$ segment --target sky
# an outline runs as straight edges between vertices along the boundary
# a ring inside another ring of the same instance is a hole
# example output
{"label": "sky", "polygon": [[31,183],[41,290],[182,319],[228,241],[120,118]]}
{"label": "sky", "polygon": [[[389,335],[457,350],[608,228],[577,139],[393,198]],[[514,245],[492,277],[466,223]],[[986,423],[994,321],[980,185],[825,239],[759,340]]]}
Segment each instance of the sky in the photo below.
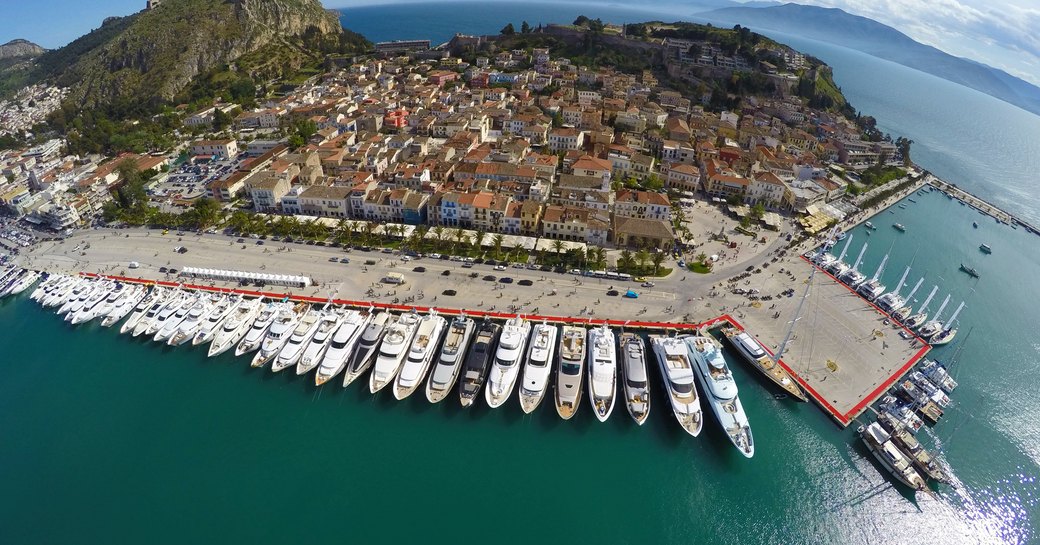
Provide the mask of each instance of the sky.
{"label": "sky", "polygon": [[[798,0],[798,3],[841,8],[851,13],[871,18],[895,28],[917,40],[957,56],[966,57],[1001,69],[1040,86],[1040,0]],[[99,26],[105,17],[113,15],[126,15],[143,9],[146,0],[0,0],[5,19],[0,25],[0,44],[15,38],[28,39],[48,48],[59,47]],[[385,2],[387,0],[322,0],[327,7],[341,7]],[[632,7],[651,0],[635,0]],[[671,4],[679,4],[680,0],[665,0]]]}

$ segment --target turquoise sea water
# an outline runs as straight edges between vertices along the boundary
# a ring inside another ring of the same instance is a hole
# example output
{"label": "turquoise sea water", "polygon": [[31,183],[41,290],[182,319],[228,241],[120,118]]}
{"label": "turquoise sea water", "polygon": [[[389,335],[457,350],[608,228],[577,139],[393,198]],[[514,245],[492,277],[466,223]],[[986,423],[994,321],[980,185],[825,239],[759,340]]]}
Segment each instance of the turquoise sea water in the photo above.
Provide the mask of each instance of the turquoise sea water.
{"label": "turquoise sea water", "polygon": [[[971,334],[953,371],[961,385],[953,396],[957,405],[926,439],[941,446],[961,486],[940,488],[938,499],[909,497],[883,476],[849,429],[841,432],[815,406],[780,400],[740,363],[733,366],[757,442],[756,457],[745,461],[728,443],[710,416],[699,439],[685,437],[669,412],[655,371],[652,414],[643,428],[635,427],[621,406],[606,424],[596,422],[586,404],[572,422],[562,422],[548,403],[524,417],[515,399],[495,411],[482,403],[465,411],[452,399],[431,407],[420,394],[398,403],[386,392],[373,398],[362,385],[313,387],[310,379],[249,369],[248,362],[228,355],[208,360],[200,349],[161,347],[93,325],[71,327],[23,297],[0,302],[0,519],[0,543],[424,542],[569,543],[899,543],[1035,543],[1038,516],[1036,479],[1040,470],[1040,405],[1035,394],[1040,363],[1037,237],[995,222],[933,191],[875,218],[876,233],[853,230],[853,251],[869,239],[864,268],[872,273],[886,251],[892,252],[884,279],[892,286],[913,259],[911,280],[927,275],[921,298],[934,282],[942,285],[933,310],[947,292],[955,293],[946,315],[963,299],[960,340]],[[369,11],[366,26],[348,25],[376,39],[414,37],[406,28],[447,28],[467,10],[434,5],[411,20],[395,7]],[[890,127],[915,114],[897,109],[870,111],[865,104],[877,89],[843,77],[839,63],[822,54],[857,105]],[[944,129],[955,134],[962,125],[989,127],[986,105],[966,109]],[[908,89],[914,76],[880,66],[874,77]],[[957,158],[973,157],[980,144],[954,138]],[[489,32],[505,24],[493,9],[484,9]],[[977,282],[956,270],[962,260],[980,270]],[[581,6],[578,12],[613,20],[612,11]],[[995,178],[972,178],[995,192],[1006,184]],[[996,144],[990,152],[1007,162],[1009,149]],[[375,34],[394,20],[400,34]],[[948,359],[957,342],[932,354]],[[994,247],[989,257],[976,250],[983,241]],[[904,235],[889,227],[898,221],[908,228]],[[942,103],[948,95],[939,92],[929,100]]]}

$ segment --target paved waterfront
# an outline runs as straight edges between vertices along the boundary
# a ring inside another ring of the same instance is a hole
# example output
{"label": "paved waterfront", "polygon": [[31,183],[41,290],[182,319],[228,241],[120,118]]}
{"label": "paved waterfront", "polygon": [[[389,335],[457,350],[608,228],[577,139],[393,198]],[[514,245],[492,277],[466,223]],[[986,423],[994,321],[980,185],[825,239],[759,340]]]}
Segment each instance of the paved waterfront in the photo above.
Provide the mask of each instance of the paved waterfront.
{"label": "paved waterfront", "polygon": [[[795,254],[778,257],[782,238],[747,249],[743,258],[733,256],[710,275],[675,272],[646,289],[637,284],[516,268],[497,271],[487,264],[464,268],[462,263],[428,258],[406,261],[398,255],[267,241],[259,246],[254,240],[216,235],[184,235],[136,229],[119,231],[101,230],[80,232],[62,242],[43,242],[26,257],[26,264],[43,270],[124,275],[156,280],[179,280],[158,270],[162,267],[200,267],[310,276],[317,285],[293,292],[300,295],[501,312],[515,312],[601,319],[695,323],[730,314],[772,349],[781,344],[812,268]],[[823,273],[818,273],[783,359],[823,401],[822,405],[842,424],[862,408],[864,400],[917,353],[920,347],[898,337],[896,330],[882,324],[883,317],[866,302]],[[794,287],[795,296],[754,303],[729,291],[733,288],[758,289],[760,296],[775,295]],[[751,267],[768,263],[767,267],[729,286],[724,281]],[[379,281],[388,272],[400,272],[407,280],[403,286],[390,286]],[[623,294],[629,288],[640,294],[638,300],[606,295],[611,288]],[[218,287],[235,288],[234,283],[196,282]],[[331,258],[349,257],[350,263],[330,262]],[[496,281],[507,276],[513,279],[512,285]],[[185,246],[187,253],[174,253],[175,246]],[[128,269],[129,261],[139,262],[140,268]],[[531,280],[531,286],[518,285],[520,280]],[[445,290],[455,290],[456,296],[444,295]],[[415,267],[424,267],[426,272],[414,272]],[[497,280],[483,280],[489,274]]]}

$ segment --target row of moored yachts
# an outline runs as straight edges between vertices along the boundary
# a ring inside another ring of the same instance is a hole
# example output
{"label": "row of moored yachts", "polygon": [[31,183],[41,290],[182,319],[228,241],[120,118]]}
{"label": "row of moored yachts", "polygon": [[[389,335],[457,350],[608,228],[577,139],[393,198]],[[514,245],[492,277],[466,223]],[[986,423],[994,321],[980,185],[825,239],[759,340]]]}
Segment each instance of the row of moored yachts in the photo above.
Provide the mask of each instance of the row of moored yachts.
{"label": "row of moored yachts", "polygon": [[0,269],[0,298],[16,295],[22,293],[38,281],[41,277],[41,273],[35,271],[13,267]]}
{"label": "row of moored yachts", "polygon": [[[555,406],[560,417],[570,420],[581,403],[583,385],[596,417],[604,422],[613,412],[619,377],[629,414],[641,425],[651,410],[645,339],[633,333],[621,332],[619,336],[606,325],[595,327],[533,323],[518,315],[500,325],[487,318],[478,321],[463,315],[448,319],[432,311],[427,314],[348,309],[328,304],[321,306],[245,298],[241,295],[122,283],[111,280],[58,275],[47,278],[30,296],[44,306],[53,308],[73,325],[97,319],[106,328],[122,321],[119,332],[136,336],[146,335],[172,346],[184,344],[209,345],[210,357],[233,349],[237,356],[252,354],[252,367],[270,365],[275,372],[294,366],[298,376],[313,372],[318,386],[341,375],[344,388],[367,372],[372,394],[391,386],[396,399],[404,399],[425,384],[426,399],[435,404],[457,390],[462,406],[471,406],[483,388],[486,402],[493,408],[503,405],[517,389],[522,410],[528,414],[537,408],[553,384]],[[715,339],[705,336],[649,336],[674,414],[684,430],[695,437],[702,429],[701,397],[712,410],[728,437],[743,455],[750,458],[755,450],[752,435],[732,374]],[[699,395],[694,382],[699,382],[704,396]]]}

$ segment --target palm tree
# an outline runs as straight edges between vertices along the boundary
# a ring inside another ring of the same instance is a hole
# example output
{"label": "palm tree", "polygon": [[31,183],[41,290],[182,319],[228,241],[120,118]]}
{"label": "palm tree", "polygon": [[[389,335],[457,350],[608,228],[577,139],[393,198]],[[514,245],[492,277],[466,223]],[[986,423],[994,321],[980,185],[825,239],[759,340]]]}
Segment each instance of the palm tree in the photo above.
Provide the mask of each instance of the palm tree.
{"label": "palm tree", "polygon": [[369,221],[362,224],[362,240],[365,245],[371,244],[372,237],[375,230],[377,226],[374,222]]}
{"label": "palm tree", "polygon": [[489,233],[485,231],[477,231],[473,236],[473,242],[474,248],[479,254]]}
{"label": "palm tree", "polygon": [[492,236],[492,241],[494,257],[496,260],[501,259],[501,254],[502,248],[504,241],[504,236],[501,234],[496,234]]}
{"label": "palm tree", "polygon": [[634,263],[632,252],[627,248],[622,250],[617,264],[620,271],[628,271],[632,270]]}
{"label": "palm tree", "polygon": [[641,274],[645,270],[647,262],[650,260],[650,254],[645,248],[641,248],[637,253],[635,257],[638,263]]}
{"label": "palm tree", "polygon": [[665,253],[660,251],[653,253],[651,260],[653,267],[653,275],[656,276],[660,275],[660,269],[663,262],[665,258]]}
{"label": "palm tree", "polygon": [[445,233],[445,229],[442,225],[438,225],[433,227],[432,231],[437,240],[437,249],[440,250],[440,246],[443,241]]}
{"label": "palm tree", "polygon": [[461,228],[456,228],[453,232],[453,237],[457,243],[453,247],[453,253],[455,253],[455,249],[467,237],[465,230]]}
{"label": "palm tree", "polygon": [[696,258],[697,262],[701,263],[703,265],[706,261],[708,257],[704,252],[700,252],[702,253],[697,254]]}
{"label": "palm tree", "polygon": [[564,242],[559,239],[555,239],[551,245],[554,253],[559,254],[563,253],[564,246]]}

